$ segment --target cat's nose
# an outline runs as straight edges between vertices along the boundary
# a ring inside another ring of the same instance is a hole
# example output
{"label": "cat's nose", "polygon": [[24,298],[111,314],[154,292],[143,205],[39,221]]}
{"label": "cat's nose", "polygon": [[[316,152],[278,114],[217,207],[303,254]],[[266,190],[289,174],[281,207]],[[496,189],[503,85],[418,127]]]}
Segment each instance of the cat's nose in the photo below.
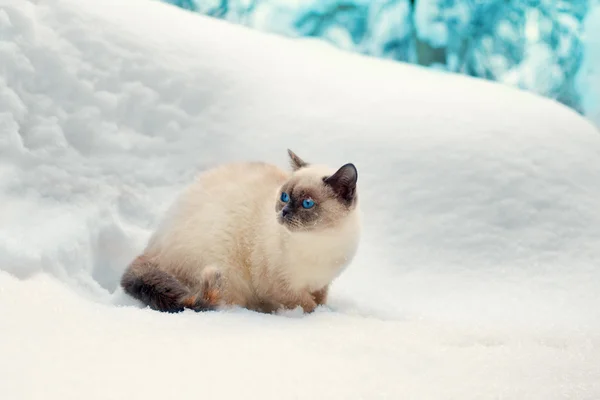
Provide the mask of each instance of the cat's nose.
{"label": "cat's nose", "polygon": [[282,217],[286,217],[286,216],[291,213],[290,212],[289,208],[287,206],[283,208],[281,212],[282,213]]}

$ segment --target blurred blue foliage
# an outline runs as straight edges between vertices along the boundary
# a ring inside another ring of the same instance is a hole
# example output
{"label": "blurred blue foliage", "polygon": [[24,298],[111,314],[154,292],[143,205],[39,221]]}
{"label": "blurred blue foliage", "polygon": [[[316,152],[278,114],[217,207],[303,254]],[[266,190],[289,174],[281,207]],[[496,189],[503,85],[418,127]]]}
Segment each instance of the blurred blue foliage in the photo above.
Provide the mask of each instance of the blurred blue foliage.
{"label": "blurred blue foliage", "polygon": [[341,48],[375,56],[409,62],[506,83],[555,99],[581,112],[581,100],[575,84],[575,78],[581,66],[584,50],[582,38],[583,22],[592,0],[163,0],[183,8],[264,30],[294,37],[318,37]]}

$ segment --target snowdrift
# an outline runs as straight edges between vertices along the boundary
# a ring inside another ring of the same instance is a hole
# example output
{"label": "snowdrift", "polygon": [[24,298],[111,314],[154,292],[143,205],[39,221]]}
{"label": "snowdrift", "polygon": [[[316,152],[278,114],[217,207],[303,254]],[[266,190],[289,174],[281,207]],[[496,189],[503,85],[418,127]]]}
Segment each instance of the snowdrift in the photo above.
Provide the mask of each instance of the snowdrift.
{"label": "snowdrift", "polygon": [[[295,41],[256,32],[151,1],[0,0],[0,371],[0,397],[13,399],[46,398],[328,398],[469,398],[588,399],[600,397],[600,207],[600,134],[588,121],[555,102],[500,85],[346,53],[309,41]],[[309,317],[293,312],[270,316],[239,310],[217,313],[165,315],[141,308],[118,289],[119,274],[142,247],[163,211],[198,170],[226,161],[262,160],[285,165],[288,146],[309,161],[337,164],[353,161],[358,167],[365,230],[358,258],[333,286],[330,304]]]}

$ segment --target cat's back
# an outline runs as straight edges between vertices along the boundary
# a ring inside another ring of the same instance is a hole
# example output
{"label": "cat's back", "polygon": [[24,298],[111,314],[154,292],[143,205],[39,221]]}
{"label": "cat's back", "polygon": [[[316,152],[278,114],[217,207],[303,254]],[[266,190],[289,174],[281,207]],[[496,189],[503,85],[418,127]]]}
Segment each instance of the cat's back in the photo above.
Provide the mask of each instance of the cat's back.
{"label": "cat's back", "polygon": [[273,209],[278,189],[288,177],[288,173],[274,165],[257,162],[249,162],[223,165],[203,172],[186,188],[169,210],[150,242],[148,247],[160,247],[163,253],[179,253],[189,255],[196,253],[226,254],[225,249],[243,243],[266,209]]}

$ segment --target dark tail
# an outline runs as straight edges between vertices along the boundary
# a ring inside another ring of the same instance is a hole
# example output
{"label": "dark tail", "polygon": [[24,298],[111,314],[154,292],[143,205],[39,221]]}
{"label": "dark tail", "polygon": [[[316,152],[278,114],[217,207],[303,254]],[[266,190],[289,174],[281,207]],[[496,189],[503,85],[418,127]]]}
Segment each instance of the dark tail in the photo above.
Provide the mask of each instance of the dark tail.
{"label": "dark tail", "polygon": [[183,284],[174,276],[166,272],[159,269],[157,264],[147,260],[145,260],[142,255],[131,263],[122,277],[121,281],[121,285],[126,293],[135,298],[141,301],[152,309],[159,311],[173,313],[183,311],[185,307],[198,311],[204,311],[212,308],[202,302],[203,296],[193,295],[188,287]]}

